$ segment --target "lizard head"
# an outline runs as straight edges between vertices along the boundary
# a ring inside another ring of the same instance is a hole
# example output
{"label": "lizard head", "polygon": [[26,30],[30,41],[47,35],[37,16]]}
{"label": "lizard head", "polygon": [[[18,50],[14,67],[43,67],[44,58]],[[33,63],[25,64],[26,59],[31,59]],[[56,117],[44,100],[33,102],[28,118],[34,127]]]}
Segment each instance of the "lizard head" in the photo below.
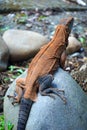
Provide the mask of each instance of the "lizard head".
{"label": "lizard head", "polygon": [[[62,41],[62,44],[64,43],[65,47],[67,47],[68,43],[68,38],[70,33],[73,26],[74,19],[72,18],[74,17],[68,17],[70,18],[65,18],[61,20],[56,28],[53,39],[52,40],[53,42],[54,40],[56,44],[56,41],[60,41],[58,40]],[[60,43],[61,45],[61,42],[59,42]]]}
{"label": "lizard head", "polygon": [[[70,18],[65,18],[60,21],[59,24],[61,26],[62,30],[61,31],[63,32],[64,31],[64,35],[65,39],[64,41],[65,41],[66,48],[68,44],[68,38],[72,28],[73,27],[74,19],[73,17],[68,17]],[[63,29],[64,29],[64,30],[63,30]],[[62,34],[63,34],[63,33],[62,33]]]}
{"label": "lizard head", "polygon": [[74,20],[74,18],[72,17],[68,17],[70,18],[65,18],[60,21],[61,26],[62,25],[65,25],[68,29],[69,33],[70,33],[73,26]]}

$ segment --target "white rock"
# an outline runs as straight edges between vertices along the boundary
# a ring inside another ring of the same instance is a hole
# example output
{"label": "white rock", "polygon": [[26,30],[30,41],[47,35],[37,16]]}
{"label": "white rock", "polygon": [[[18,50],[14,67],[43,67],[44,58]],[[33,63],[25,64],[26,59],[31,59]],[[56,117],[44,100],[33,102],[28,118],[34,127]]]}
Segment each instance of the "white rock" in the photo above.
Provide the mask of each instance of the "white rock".
{"label": "white rock", "polygon": [[11,30],[7,30],[3,35],[3,38],[7,45],[9,49],[10,55],[11,62],[12,61],[19,61],[27,59],[35,55],[42,46],[48,42],[48,39],[44,36],[38,33],[30,31],[24,30],[19,30],[9,29]]}
{"label": "white rock", "polygon": [[86,6],[86,3],[85,2],[81,0],[77,0],[77,2],[79,5]]}
{"label": "white rock", "polygon": [[71,36],[68,38],[68,43],[69,43],[66,50],[67,54],[71,54],[77,51],[81,48],[81,44],[75,37]]}

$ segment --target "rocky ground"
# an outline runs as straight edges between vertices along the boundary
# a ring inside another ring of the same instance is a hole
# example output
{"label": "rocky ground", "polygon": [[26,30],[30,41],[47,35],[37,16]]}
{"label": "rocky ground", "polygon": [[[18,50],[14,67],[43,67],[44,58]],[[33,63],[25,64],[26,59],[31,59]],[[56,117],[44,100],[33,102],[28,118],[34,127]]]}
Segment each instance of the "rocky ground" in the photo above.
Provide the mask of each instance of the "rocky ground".
{"label": "rocky ground", "polygon": [[[85,92],[87,92],[87,15],[86,17],[87,11],[83,11],[75,12],[77,11],[69,12],[64,11],[62,12],[58,12],[58,10],[54,10],[46,9],[48,10],[38,11],[37,9],[33,11],[25,11],[17,12],[6,14],[0,14],[0,34],[3,35],[4,31],[5,31],[11,28],[18,29],[23,29],[35,31],[42,34],[48,36],[50,40],[51,39],[54,33],[54,30],[60,19],[65,17],[72,16],[73,16],[75,21],[74,24],[72,31],[72,34],[78,39],[79,39],[82,45],[82,48],[75,53],[71,55],[68,55],[66,63],[66,71],[68,71],[77,82],[78,82]],[[9,86],[14,80],[18,76],[23,73],[23,71],[27,68],[29,63],[30,63],[31,59],[29,59],[29,60],[17,63],[9,63],[8,69],[4,72],[1,72],[0,75],[0,103],[1,109],[0,111],[2,111],[2,106],[3,100],[5,93]]]}

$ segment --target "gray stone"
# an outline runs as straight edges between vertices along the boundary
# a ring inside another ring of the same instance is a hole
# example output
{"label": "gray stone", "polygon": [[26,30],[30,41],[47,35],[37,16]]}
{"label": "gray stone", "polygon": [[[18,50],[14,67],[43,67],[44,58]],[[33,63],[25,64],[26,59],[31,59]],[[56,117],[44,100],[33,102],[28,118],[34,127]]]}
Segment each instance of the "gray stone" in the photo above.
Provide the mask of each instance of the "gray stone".
{"label": "gray stone", "polygon": [[[62,70],[63,69],[58,69],[54,77],[54,81],[53,81],[52,85],[57,87],[60,89],[64,89],[65,91],[65,96],[67,100],[67,104],[65,105],[62,100],[58,97],[56,95],[56,99],[55,100],[47,96],[42,96],[39,94],[38,93],[38,98],[36,103],[33,104],[28,121],[26,126],[26,130],[87,130],[87,96],[76,82],[72,79],[70,75]],[[15,82],[13,82],[13,83],[8,90],[5,96],[4,105],[4,111],[6,123],[7,123],[9,119],[13,124],[15,124],[14,130],[16,130],[17,121],[18,117],[19,105],[14,107],[14,106],[11,105],[11,103],[6,96],[9,94],[13,94],[15,87]],[[24,72],[24,74],[20,77],[24,77],[26,76],[26,72]]]}
{"label": "gray stone", "polygon": [[10,60],[13,61],[19,61],[28,59],[36,54],[39,50],[44,44],[48,43],[48,39],[44,36],[38,33],[30,31],[24,30],[17,30],[11,29],[9,30],[8,30],[3,34],[3,38],[7,45],[9,49],[10,55]]}
{"label": "gray stone", "polygon": [[7,68],[9,56],[9,51],[7,46],[1,36],[0,37],[0,71],[3,71]]}

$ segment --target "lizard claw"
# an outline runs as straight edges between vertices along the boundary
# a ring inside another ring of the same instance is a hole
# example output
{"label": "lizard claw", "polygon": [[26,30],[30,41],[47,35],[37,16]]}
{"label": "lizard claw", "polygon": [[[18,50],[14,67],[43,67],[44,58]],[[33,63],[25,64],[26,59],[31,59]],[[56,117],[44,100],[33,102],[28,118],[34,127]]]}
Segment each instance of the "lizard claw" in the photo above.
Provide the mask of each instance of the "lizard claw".
{"label": "lizard claw", "polygon": [[10,99],[13,99],[12,104],[12,105],[16,105],[15,104],[20,102],[19,98],[18,98],[16,93],[13,94],[15,95],[8,95],[6,96]]}
{"label": "lizard claw", "polygon": [[42,96],[48,96],[54,99],[55,99],[55,96],[51,93],[47,92],[47,89],[43,91],[39,91]]}
{"label": "lizard claw", "polygon": [[48,96],[54,99],[55,99],[55,95],[59,96],[63,101],[66,105],[66,98],[62,95],[60,93],[61,91],[64,95],[65,91],[64,90],[60,90],[57,88],[49,87],[51,88],[48,88],[42,91],[41,90],[39,91],[42,96]]}

